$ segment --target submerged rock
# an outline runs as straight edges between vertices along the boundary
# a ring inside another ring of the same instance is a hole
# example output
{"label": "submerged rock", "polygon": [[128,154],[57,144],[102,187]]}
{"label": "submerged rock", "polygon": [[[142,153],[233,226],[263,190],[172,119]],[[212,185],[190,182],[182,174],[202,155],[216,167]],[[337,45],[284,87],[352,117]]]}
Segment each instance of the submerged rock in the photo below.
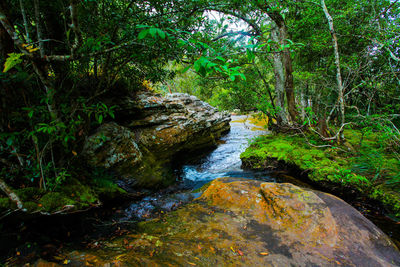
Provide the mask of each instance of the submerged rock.
{"label": "submerged rock", "polygon": [[133,179],[132,185],[139,187],[152,188],[162,185],[166,185],[175,181],[169,165],[178,154],[191,153],[203,148],[216,145],[222,134],[230,129],[230,115],[219,111],[215,108],[193,96],[186,94],[170,94],[165,97],[151,92],[141,92],[134,97],[112,100],[117,104],[116,115],[116,122],[106,123],[99,127],[95,133],[87,138],[83,151],[83,155],[90,166],[114,170],[123,178]]}
{"label": "submerged rock", "polygon": [[111,241],[96,242],[96,250],[74,251],[67,254],[67,259],[76,264],[93,262],[98,265],[117,264],[121,266],[139,265],[218,266],[400,266],[400,252],[385,234],[353,208],[340,199],[328,194],[298,187],[291,184],[264,183],[260,181],[229,178],[221,178],[214,181],[196,201],[168,214],[160,219],[140,223],[138,233],[121,236]]}

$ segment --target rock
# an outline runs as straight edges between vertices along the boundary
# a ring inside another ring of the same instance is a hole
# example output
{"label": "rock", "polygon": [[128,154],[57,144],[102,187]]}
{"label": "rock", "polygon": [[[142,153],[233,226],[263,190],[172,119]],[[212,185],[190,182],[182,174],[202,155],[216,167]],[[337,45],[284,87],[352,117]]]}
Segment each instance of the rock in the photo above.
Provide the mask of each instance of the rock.
{"label": "rock", "polygon": [[60,267],[63,266],[55,263],[48,262],[42,259],[38,259],[40,260],[37,260],[33,266],[36,267]]}
{"label": "rock", "polygon": [[115,170],[122,179],[132,179],[132,186],[143,188],[151,188],[168,185],[175,181],[169,165],[176,156],[184,153],[189,154],[203,148],[216,145],[222,134],[230,129],[230,114],[219,112],[215,108],[193,96],[186,94],[170,94],[165,97],[151,92],[142,92],[133,97],[129,97],[122,99],[112,100],[112,103],[117,105],[116,114],[116,122],[105,123],[97,129],[96,133],[88,137],[84,146],[83,154],[89,166]]}
{"label": "rock", "polygon": [[137,144],[136,145],[134,135],[130,130],[115,123],[111,122],[112,123],[105,123],[97,129],[96,133],[88,137],[83,148],[83,154],[88,164],[94,167],[112,168],[121,173],[129,175],[142,158],[142,154]]}
{"label": "rock", "polygon": [[220,112],[215,108],[193,96],[186,94],[179,93],[169,94],[165,97],[151,92],[141,92],[134,99],[126,98],[118,104],[117,116],[124,119],[118,121],[118,122],[134,131],[139,145],[147,148],[159,158],[167,159],[183,151],[189,153],[204,147],[216,145],[218,140],[222,134],[230,129],[230,115],[224,112]]}
{"label": "rock", "polygon": [[340,199],[328,194],[298,187],[291,184],[264,183],[260,181],[231,178],[221,178],[213,181],[198,200],[170,213],[160,219],[140,223],[138,233],[122,236],[111,241],[98,242],[96,249],[79,252],[75,251],[68,254],[70,260],[83,262],[88,258],[96,258],[104,264],[110,263],[117,258],[120,264],[163,266],[169,265],[184,266],[336,266],[400,266],[400,252],[386,235],[356,210]]}

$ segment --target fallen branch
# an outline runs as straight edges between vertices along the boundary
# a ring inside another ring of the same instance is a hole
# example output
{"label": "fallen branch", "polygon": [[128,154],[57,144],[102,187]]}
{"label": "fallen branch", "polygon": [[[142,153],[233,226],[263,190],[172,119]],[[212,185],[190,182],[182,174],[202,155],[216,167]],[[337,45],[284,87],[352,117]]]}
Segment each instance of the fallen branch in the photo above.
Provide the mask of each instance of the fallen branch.
{"label": "fallen branch", "polygon": [[0,189],[8,196],[10,200],[16,203],[19,210],[20,210],[23,208],[23,204],[22,202],[16,193],[14,193],[6,183],[1,179],[0,180]]}

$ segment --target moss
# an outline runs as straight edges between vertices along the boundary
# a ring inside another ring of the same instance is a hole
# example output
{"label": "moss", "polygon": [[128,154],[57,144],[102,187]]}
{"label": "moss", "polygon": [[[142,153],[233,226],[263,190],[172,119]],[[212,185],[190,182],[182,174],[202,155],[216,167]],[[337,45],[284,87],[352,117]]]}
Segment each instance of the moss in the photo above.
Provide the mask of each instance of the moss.
{"label": "moss", "polygon": [[[30,187],[18,189],[14,190],[23,203],[23,208],[29,213],[33,213],[41,211],[52,213],[66,208],[65,205],[73,205],[73,207],[68,207],[68,211],[84,210],[100,202],[99,200],[102,196],[102,200],[109,201],[124,196],[128,193],[119,187],[115,182],[114,176],[103,172],[93,173],[80,170],[74,170],[77,172],[63,184],[57,187],[57,191],[46,191],[40,188]],[[7,197],[0,197],[0,210],[17,209],[16,204],[8,199]],[[82,177],[79,180],[73,177]]]}
{"label": "moss", "polygon": [[75,205],[76,201],[72,199],[67,197],[63,194],[59,192],[49,192],[42,197],[39,202],[43,210],[48,212],[52,212],[63,209],[66,205]]}
{"label": "moss", "polygon": [[384,206],[393,212],[393,216],[400,220],[400,193],[395,191],[391,188],[385,185],[380,185],[376,187],[370,195],[371,198],[383,203]]}
{"label": "moss", "polygon": [[24,188],[16,190],[16,194],[18,195],[22,202],[34,200],[32,199],[38,199],[45,194],[45,190],[39,188],[31,187],[26,187],[28,188]]}
{"label": "moss", "polygon": [[0,209],[9,209],[11,206],[11,201],[7,198],[0,198]]}
{"label": "moss", "polygon": [[292,136],[288,136],[281,134],[267,136],[256,141],[257,145],[251,146],[241,155],[241,159],[253,168],[261,168],[264,166],[270,166],[274,160],[282,161],[288,164],[294,165],[304,171],[308,171],[308,175],[310,179],[316,182],[323,181],[327,181],[341,185],[353,187],[361,192],[368,191],[372,185],[366,178],[356,174],[351,171],[351,162],[335,157],[334,153],[330,153],[316,147],[312,147],[307,145],[302,137]]}
{"label": "moss", "polygon": [[[352,129],[345,130],[345,135],[349,144],[345,147],[352,147],[365,153],[372,153],[377,150],[383,156],[379,159],[382,165],[383,172],[378,180],[374,180],[374,175],[368,175],[352,167],[358,160],[354,151],[350,152],[343,152],[344,148],[339,149],[332,147],[327,149],[310,146],[305,141],[303,137],[280,134],[270,135],[257,138],[241,155],[243,165],[255,169],[282,168],[296,168],[307,174],[308,178],[312,181],[325,187],[332,186],[339,188],[349,188],[357,191],[362,195],[378,200],[397,216],[400,215],[400,191],[394,187],[379,185],[398,174],[400,170],[399,161],[392,156],[383,152],[378,140],[379,136],[375,133],[365,133],[363,138],[360,131]],[[314,141],[310,135],[309,140],[316,145],[321,144],[316,138]],[[373,161],[369,165],[379,164]]]}
{"label": "moss", "polygon": [[31,201],[27,201],[29,202],[24,202],[23,208],[27,210],[25,211],[32,213],[38,211],[41,207],[38,205],[39,204]]}
{"label": "moss", "polygon": [[87,185],[85,185],[81,183],[75,179],[69,182],[71,183],[67,185],[65,185],[62,189],[62,193],[68,198],[72,198],[76,201],[84,203],[93,203],[97,201],[98,199],[97,194]]}

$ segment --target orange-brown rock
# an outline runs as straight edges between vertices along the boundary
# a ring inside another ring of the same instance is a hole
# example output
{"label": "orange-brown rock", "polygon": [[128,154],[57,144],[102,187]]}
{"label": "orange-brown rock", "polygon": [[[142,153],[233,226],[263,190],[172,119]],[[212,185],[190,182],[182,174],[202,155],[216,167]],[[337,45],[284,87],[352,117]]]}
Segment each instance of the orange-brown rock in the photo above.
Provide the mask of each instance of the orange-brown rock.
{"label": "orange-brown rock", "polygon": [[77,263],[89,260],[105,266],[117,261],[120,266],[300,266],[400,266],[400,253],[389,238],[379,229],[353,208],[340,199],[325,193],[300,188],[291,184],[264,183],[260,181],[225,178],[220,178],[211,183],[199,199],[167,215],[163,218],[139,224],[138,233],[123,236],[112,241],[99,242],[97,249],[68,253],[70,261]]}

